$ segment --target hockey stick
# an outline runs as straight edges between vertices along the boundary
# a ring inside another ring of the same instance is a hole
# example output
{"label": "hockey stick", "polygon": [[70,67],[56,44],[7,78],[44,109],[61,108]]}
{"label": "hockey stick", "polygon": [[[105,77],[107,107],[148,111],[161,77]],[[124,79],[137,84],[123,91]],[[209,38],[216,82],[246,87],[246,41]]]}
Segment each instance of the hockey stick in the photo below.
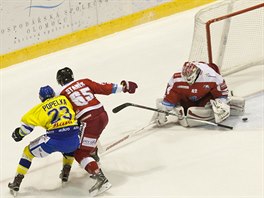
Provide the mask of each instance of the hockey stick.
{"label": "hockey stick", "polygon": [[123,104],[122,104],[116,107],[112,110],[113,113],[117,113],[123,109],[129,106],[132,106],[140,108],[154,111],[162,113],[165,113],[167,115],[177,115],[166,111],[165,111],[153,108],[140,105],[132,103],[125,103]]}
{"label": "hockey stick", "polygon": [[[174,113],[169,112],[162,110],[149,107],[136,104],[132,103],[125,103],[123,104],[122,104],[116,107],[111,111],[114,113],[116,113],[129,106],[137,107],[140,108],[149,110],[154,111],[161,113],[165,113],[167,115],[177,116],[178,118],[178,115]],[[189,120],[190,120],[203,123],[210,125],[226,128],[231,129],[232,131],[233,127],[232,126],[228,126],[223,124],[215,123],[208,121],[199,120],[191,118],[186,118]]]}
{"label": "hockey stick", "polygon": [[104,154],[109,151],[113,149],[114,147],[114,149],[119,145],[129,139],[134,137],[139,134],[139,133],[143,131],[150,126],[154,124],[154,121],[151,122],[145,126],[144,126],[141,128],[137,130],[133,131],[126,135],[121,138],[120,138],[117,140],[116,140],[110,144],[108,144],[105,148],[101,147],[101,153]]}

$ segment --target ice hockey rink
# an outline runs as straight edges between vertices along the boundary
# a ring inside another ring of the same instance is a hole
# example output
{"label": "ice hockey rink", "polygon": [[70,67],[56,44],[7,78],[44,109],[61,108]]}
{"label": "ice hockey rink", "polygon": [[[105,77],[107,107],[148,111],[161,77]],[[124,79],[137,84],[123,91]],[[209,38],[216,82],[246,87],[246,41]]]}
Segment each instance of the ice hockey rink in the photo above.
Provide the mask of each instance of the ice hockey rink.
{"label": "ice hockey rink", "polygon": [[[90,78],[98,82],[113,82],[118,83],[122,80],[131,80],[137,82],[139,87],[135,95],[131,95],[122,93],[108,96],[97,95],[109,113],[109,123],[101,137],[100,142],[103,148],[129,134],[135,134],[101,155],[101,167],[112,184],[112,188],[98,197],[116,197],[120,198],[133,197],[214,198],[264,198],[264,162],[263,158],[264,140],[263,132],[264,108],[264,73],[263,66],[257,66],[226,77],[227,84],[234,95],[246,97],[246,111],[244,116],[238,117],[232,117],[223,124],[234,126],[233,130],[224,129],[213,126],[209,126],[193,128],[184,128],[173,123],[161,128],[148,124],[153,112],[133,107],[128,107],[116,114],[112,113],[113,108],[125,102],[131,102],[155,108],[156,99],[162,97],[168,80],[181,66],[188,58],[192,41],[194,14],[201,8],[196,8],[120,32],[71,48],[22,63],[0,70],[1,80],[1,138],[1,178],[0,183],[1,197],[6,198],[11,197],[7,184],[12,181],[23,149],[27,144],[45,132],[42,128],[37,128],[20,142],[16,142],[11,138],[11,134],[16,127],[20,125],[20,117],[39,102],[38,93],[40,87],[48,84],[57,89],[59,88],[55,78],[57,70],[66,66],[71,67],[74,72],[76,78]],[[55,153],[43,159],[35,158],[29,171],[21,185],[18,197],[34,198],[39,197],[88,197],[88,190],[93,185],[93,181],[83,169],[75,162],[68,183],[62,187],[59,176],[62,167],[61,154]],[[249,121],[243,122],[242,117],[247,117]]]}

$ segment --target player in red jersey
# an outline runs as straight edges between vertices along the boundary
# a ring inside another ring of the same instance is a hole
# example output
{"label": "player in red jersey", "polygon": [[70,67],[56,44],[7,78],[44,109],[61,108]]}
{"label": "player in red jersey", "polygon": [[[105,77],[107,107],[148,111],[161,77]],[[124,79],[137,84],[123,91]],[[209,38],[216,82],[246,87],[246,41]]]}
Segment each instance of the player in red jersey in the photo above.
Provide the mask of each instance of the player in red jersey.
{"label": "player in red jersey", "polygon": [[[230,105],[231,107],[231,115],[239,115],[243,113],[245,101],[241,98],[233,98],[231,101],[228,95],[229,91],[224,79],[220,74],[218,67],[214,64],[208,64],[203,62],[194,61],[190,62],[185,62],[182,68],[182,71],[174,74],[168,83],[165,94],[163,99],[157,101],[157,108],[162,110],[169,111],[174,110],[178,115],[178,123],[186,127],[191,126],[195,126],[203,124],[202,122],[196,122],[188,118],[209,121],[214,119],[217,124],[223,121],[230,116]],[[162,113],[155,113],[152,119],[160,126],[165,124],[167,120],[166,114]]]}
{"label": "player in red jersey", "polygon": [[62,86],[62,90],[59,94],[66,96],[71,102],[74,109],[76,113],[76,117],[82,126],[81,143],[79,148],[75,152],[74,156],[76,160],[81,166],[83,168],[96,179],[96,183],[89,191],[92,196],[99,194],[112,187],[108,180],[104,175],[102,171],[95,160],[98,159],[96,154],[94,158],[93,155],[97,150],[97,142],[101,134],[106,126],[108,122],[108,115],[100,101],[95,97],[95,94],[99,94],[108,95],[120,92],[127,92],[131,94],[135,93],[137,87],[138,87],[136,83],[129,81],[122,80],[121,85],[111,83],[98,83],[86,78],[87,79],[74,80],[73,73],[71,69],[66,67],[57,71],[57,82]]}

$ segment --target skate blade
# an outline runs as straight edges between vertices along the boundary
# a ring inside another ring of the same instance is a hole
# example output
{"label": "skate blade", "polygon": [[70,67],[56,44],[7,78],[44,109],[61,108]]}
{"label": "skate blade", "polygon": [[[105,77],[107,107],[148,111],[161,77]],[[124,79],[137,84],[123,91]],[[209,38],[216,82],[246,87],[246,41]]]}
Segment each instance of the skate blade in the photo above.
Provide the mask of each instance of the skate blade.
{"label": "skate blade", "polygon": [[111,188],[112,184],[111,186],[111,183],[107,182],[108,183],[103,184],[101,188],[99,190],[95,190],[91,192],[90,191],[90,196],[93,197],[97,196],[97,195],[101,194]]}
{"label": "skate blade", "polygon": [[67,184],[67,182],[63,181],[61,183],[61,187],[64,188]]}
{"label": "skate blade", "polygon": [[14,198],[15,197],[17,196],[17,191],[15,191],[11,189],[10,190],[11,196],[12,194]]}

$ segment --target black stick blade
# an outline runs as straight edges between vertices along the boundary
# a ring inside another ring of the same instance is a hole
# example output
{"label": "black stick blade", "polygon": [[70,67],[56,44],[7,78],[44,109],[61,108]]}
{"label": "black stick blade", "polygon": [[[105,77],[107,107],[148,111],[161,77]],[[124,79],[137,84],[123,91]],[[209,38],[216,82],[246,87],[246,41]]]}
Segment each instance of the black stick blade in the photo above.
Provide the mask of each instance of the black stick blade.
{"label": "black stick blade", "polygon": [[229,126],[221,124],[218,123],[217,126],[230,129],[233,130],[233,127],[231,126]]}
{"label": "black stick blade", "polygon": [[133,105],[130,103],[125,103],[123,104],[122,104],[116,107],[111,111],[114,113],[116,113],[127,107]]}

